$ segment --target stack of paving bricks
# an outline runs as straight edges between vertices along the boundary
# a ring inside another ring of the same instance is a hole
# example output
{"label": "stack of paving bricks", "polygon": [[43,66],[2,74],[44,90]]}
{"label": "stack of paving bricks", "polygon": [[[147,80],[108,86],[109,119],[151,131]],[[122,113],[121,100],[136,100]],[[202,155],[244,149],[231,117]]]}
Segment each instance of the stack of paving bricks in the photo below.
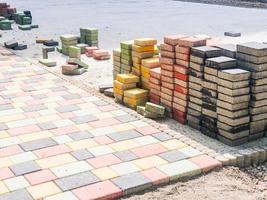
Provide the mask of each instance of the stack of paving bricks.
{"label": "stack of paving bricks", "polygon": [[150,73],[149,83],[150,89],[149,94],[149,98],[150,102],[154,103],[155,104],[160,104],[161,90],[161,68],[159,67],[151,69],[150,69],[149,73]]}
{"label": "stack of paving bricks", "polygon": [[90,46],[94,46],[98,47],[99,46],[98,41],[98,29],[92,28],[80,28],[80,42],[86,44],[88,44]]}
{"label": "stack of paving bricks", "polygon": [[119,49],[114,49],[113,52],[113,78],[115,81],[116,76],[121,73],[121,50]]}
{"label": "stack of paving bricks", "polygon": [[251,91],[250,112],[250,135],[249,139],[251,140],[256,139],[262,137],[266,134],[267,120],[267,44],[265,44],[254,42],[251,42],[243,44],[237,45],[237,51],[238,67],[251,71],[251,83],[250,87]]}
{"label": "stack of paving bricks", "polygon": [[1,20],[0,23],[0,30],[11,30],[12,28],[13,21],[12,20],[4,19],[5,20]]}
{"label": "stack of paving bricks", "polygon": [[166,112],[165,113],[168,117],[172,117],[173,109],[174,84],[174,74],[175,54],[175,46],[177,45],[180,38],[185,37],[182,35],[173,35],[169,36],[165,36],[164,39],[164,43],[160,45],[160,57],[161,77],[161,87],[160,85],[161,90],[160,97],[160,104],[166,108]]}
{"label": "stack of paving bricks", "polygon": [[106,50],[98,49],[100,50],[94,50],[93,53],[93,58],[96,60],[106,60],[110,59],[110,55],[108,51]]}
{"label": "stack of paving bricks", "polygon": [[202,83],[204,76],[204,68],[206,59],[214,57],[217,57],[221,55],[221,50],[217,48],[206,46],[202,46],[200,47],[193,47],[191,50],[190,60],[189,73],[189,100],[188,105],[187,120],[187,124],[193,128],[198,129],[196,130],[201,130],[201,124],[202,102]]}
{"label": "stack of paving bricks", "polygon": [[148,100],[148,90],[137,88],[133,88],[135,89],[125,90],[124,93],[123,101],[126,106],[132,109],[136,110],[137,106],[144,106]]}
{"label": "stack of paving bricks", "polygon": [[[173,114],[175,120],[183,124],[187,123],[186,117],[187,119],[188,100],[189,88],[189,74],[188,76],[190,61],[190,51],[192,47],[205,46],[206,44],[206,40],[201,39],[194,37],[183,37],[178,40],[178,44],[175,49],[175,60],[176,64],[174,68],[174,79],[176,95],[173,100]],[[201,94],[201,92],[198,93]]]}
{"label": "stack of paving bricks", "polygon": [[132,49],[133,41],[125,41],[120,43],[121,51],[121,73],[130,73],[132,70],[133,61],[132,58]]}
{"label": "stack of paving bricks", "polygon": [[68,54],[70,58],[75,58],[80,59],[81,57],[81,49],[75,46],[69,46],[68,53]]}
{"label": "stack of paving bricks", "polygon": [[92,57],[93,55],[93,51],[100,49],[97,47],[85,47],[85,53],[87,57]]}
{"label": "stack of paving bricks", "polygon": [[139,83],[139,77],[132,74],[119,74],[116,76],[116,80],[114,80],[114,89],[113,87],[115,100],[118,104],[119,103],[123,104],[124,96],[124,91],[126,90],[133,89],[137,87],[137,83]]}
{"label": "stack of paving bricks", "polygon": [[250,72],[239,68],[232,69],[222,70],[218,72],[218,96],[217,109],[218,121],[217,120],[218,135],[217,136],[220,141],[229,145],[234,146],[242,144],[247,142],[249,138],[249,124],[250,120],[249,113],[250,88],[249,86]]}
{"label": "stack of paving bricks", "polygon": [[[207,59],[205,64],[204,71],[204,79],[202,82],[202,113],[201,132],[206,135],[215,138],[217,137],[217,109],[218,89],[218,71],[221,70],[225,69],[234,68],[236,67],[236,60],[228,57],[221,56],[219,57],[211,58]],[[226,101],[223,99],[221,99],[222,95],[220,95],[220,99],[218,101],[220,103]]]}
{"label": "stack of paving bricks", "polygon": [[11,6],[6,3],[0,3],[0,16],[3,16],[7,18],[10,18],[12,14],[16,13],[16,11],[17,13],[16,8],[9,7]]}
{"label": "stack of paving bricks", "polygon": [[65,55],[69,55],[69,47],[72,46],[76,46],[78,43],[78,37],[74,35],[66,34],[68,35],[61,35],[60,37],[62,44],[62,53]]}
{"label": "stack of paving bricks", "polygon": [[157,40],[152,38],[139,38],[141,39],[136,39],[134,40],[134,44],[132,46],[132,54],[133,66],[132,71],[134,75],[140,76],[142,88],[147,89],[149,89],[149,70],[152,68],[158,67],[159,66],[159,62],[158,58],[151,59],[147,60],[148,58],[152,58],[154,55],[156,50],[155,45],[157,44]]}

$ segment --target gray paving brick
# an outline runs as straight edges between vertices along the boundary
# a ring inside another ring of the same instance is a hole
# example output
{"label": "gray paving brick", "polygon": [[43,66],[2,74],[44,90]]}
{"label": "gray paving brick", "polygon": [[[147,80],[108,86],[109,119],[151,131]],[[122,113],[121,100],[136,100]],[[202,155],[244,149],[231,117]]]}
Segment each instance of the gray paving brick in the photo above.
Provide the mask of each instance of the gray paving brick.
{"label": "gray paving brick", "polygon": [[174,150],[172,151],[166,152],[158,155],[160,156],[160,157],[170,162],[174,162],[188,158],[189,156],[185,154],[178,150]]}
{"label": "gray paving brick", "polygon": [[1,195],[0,196],[0,200],[33,200],[33,199],[30,194],[29,194],[27,190],[23,189],[24,190],[18,190],[8,193]]}
{"label": "gray paving brick", "polygon": [[12,109],[14,108],[12,104],[3,104],[1,105],[0,106],[0,111],[2,111]]}
{"label": "gray paving brick", "polygon": [[26,112],[33,112],[43,110],[48,108],[44,105],[40,104],[41,105],[31,105],[26,107],[22,107],[22,109]]}
{"label": "gray paving brick", "polygon": [[67,100],[78,99],[82,98],[81,97],[80,95],[76,94],[66,94],[68,95],[63,95],[62,97]]}
{"label": "gray paving brick", "polygon": [[115,184],[123,190],[123,194],[126,195],[143,190],[148,188],[152,186],[152,182],[148,179],[139,173],[137,172],[134,173],[128,174],[111,180]]}
{"label": "gray paving brick", "polygon": [[90,138],[94,137],[92,134],[87,131],[79,131],[77,132],[76,132],[68,134],[68,136],[72,138],[74,140],[81,140]]}
{"label": "gray paving brick", "polygon": [[28,161],[30,162],[26,162],[14,165],[9,168],[14,172],[16,176],[18,176],[33,172],[39,171],[41,168],[33,161]]}
{"label": "gray paving brick", "polygon": [[94,102],[91,102],[97,106],[102,106],[109,105],[109,103],[104,101],[98,100],[100,101],[92,101]]}
{"label": "gray paving brick", "polygon": [[166,133],[162,132],[159,133],[158,133],[151,135],[161,141],[166,141],[171,139],[174,138]]}
{"label": "gray paving brick", "polygon": [[82,116],[71,118],[71,119],[74,123],[79,124],[86,123],[98,120],[99,119],[92,115],[84,115],[86,116]]}
{"label": "gray paving brick", "polygon": [[85,172],[83,173],[82,173],[66,177],[59,179],[55,181],[58,186],[64,191],[72,190],[73,189],[87,185],[92,184],[100,181],[99,180],[99,179],[90,172]]}
{"label": "gray paving brick", "polygon": [[36,125],[41,128],[43,130],[49,130],[57,128],[57,126],[52,122],[44,122],[46,123],[41,123]]}
{"label": "gray paving brick", "polygon": [[120,160],[125,161],[129,161],[134,160],[138,158],[135,154],[129,151],[122,151],[120,152],[114,153],[114,155],[118,157]]}
{"label": "gray paving brick", "polygon": [[43,148],[53,146],[58,144],[53,140],[49,138],[45,138],[45,139],[36,140],[32,141],[19,144],[23,150],[27,151],[31,151]]}
{"label": "gray paving brick", "polygon": [[138,120],[138,119],[131,115],[127,114],[125,115],[124,115],[116,117],[116,119],[124,123]]}
{"label": "gray paving brick", "polygon": [[60,86],[51,88],[49,89],[54,92],[62,91],[66,91],[68,89],[64,86]]}
{"label": "gray paving brick", "polygon": [[47,95],[43,94],[39,94],[37,95],[33,95],[31,96],[35,99],[39,99],[37,100],[47,98]]}
{"label": "gray paving brick", "polygon": [[62,113],[76,111],[77,110],[81,110],[79,109],[81,108],[76,105],[68,105],[64,106],[61,106],[55,109],[57,110],[57,111]]}
{"label": "gray paving brick", "polygon": [[10,94],[4,95],[2,93],[1,97],[2,95],[2,98],[7,99],[11,99],[16,98],[16,95],[8,95]]}
{"label": "gray paving brick", "polygon": [[6,124],[2,123],[0,123],[0,131],[7,130],[8,128]]}
{"label": "gray paving brick", "polygon": [[90,153],[90,152],[85,149],[81,149],[83,150],[78,150],[70,153],[77,159],[80,160],[84,160],[95,157]]}
{"label": "gray paving brick", "polygon": [[128,131],[117,132],[109,134],[108,135],[110,138],[116,141],[120,141],[134,138],[139,137],[143,136],[142,135],[136,131],[134,130],[126,130]]}

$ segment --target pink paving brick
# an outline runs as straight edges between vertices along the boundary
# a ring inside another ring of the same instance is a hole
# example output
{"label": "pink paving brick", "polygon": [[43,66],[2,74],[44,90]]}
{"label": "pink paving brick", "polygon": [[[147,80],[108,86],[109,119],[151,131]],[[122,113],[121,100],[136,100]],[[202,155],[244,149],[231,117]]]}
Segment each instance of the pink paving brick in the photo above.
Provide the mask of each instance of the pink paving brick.
{"label": "pink paving brick", "polygon": [[111,165],[120,163],[122,161],[119,158],[112,154],[108,154],[110,155],[99,156],[95,158],[89,159],[86,161],[90,164],[95,168],[99,168]]}
{"label": "pink paving brick", "polygon": [[158,133],[161,131],[155,128],[150,126],[147,126],[145,127],[136,128],[136,132],[137,131],[142,134],[145,135],[149,135],[153,134]]}
{"label": "pink paving brick", "polygon": [[99,136],[101,137],[97,137],[93,139],[99,144],[103,145],[113,143],[114,141],[110,138],[106,136]]}
{"label": "pink paving brick", "polygon": [[158,184],[170,182],[168,181],[170,180],[168,176],[159,170],[155,168],[152,168],[141,172],[142,176],[143,174],[144,176],[152,181],[154,185],[158,185]]}
{"label": "pink paving brick", "polygon": [[57,103],[62,106],[65,105],[71,105],[84,103],[84,100],[80,99],[73,99],[69,100],[61,101],[57,102]]}
{"label": "pink paving brick", "polygon": [[13,136],[25,134],[36,132],[42,131],[41,130],[38,126],[34,125],[28,125],[30,126],[25,126],[11,129],[7,130],[8,133]]}
{"label": "pink paving brick", "polygon": [[197,165],[201,168],[203,172],[207,172],[213,169],[213,168],[222,167],[222,163],[214,159],[209,156],[205,155],[201,155],[199,156],[198,156],[188,159],[192,162]]}
{"label": "pink paving brick", "polygon": [[84,200],[103,199],[107,200],[110,199],[117,199],[122,196],[122,190],[115,185],[110,181],[106,180],[108,181],[105,181],[90,185],[76,189],[72,191],[80,200]]}
{"label": "pink paving brick", "polygon": [[35,155],[36,155],[40,158],[44,158],[57,155],[70,152],[71,150],[70,148],[64,145],[58,145],[56,146],[55,146],[44,148],[34,151]]}
{"label": "pink paving brick", "polygon": [[107,106],[103,106],[99,107],[100,110],[104,112],[112,111],[118,109],[114,106],[110,105],[105,105]]}
{"label": "pink paving brick", "polygon": [[63,135],[79,131],[79,129],[74,126],[65,126],[67,127],[56,128],[58,129],[53,129],[52,132],[56,135]]}
{"label": "pink paving brick", "polygon": [[5,168],[1,168],[0,171],[0,180],[8,179],[9,178],[14,177],[14,175],[12,171],[7,167]]}
{"label": "pink paving brick", "polygon": [[159,144],[151,144],[153,145],[148,145],[133,149],[131,151],[139,157],[145,157],[158,154],[162,153],[167,151],[168,150],[161,145]]}
{"label": "pink paving brick", "polygon": [[10,146],[3,148],[0,149],[0,158],[3,157],[10,156],[21,153],[22,152],[24,151],[19,147],[21,146],[17,145],[12,145],[14,146]]}
{"label": "pink paving brick", "polygon": [[96,128],[110,126],[121,123],[121,122],[117,120],[114,118],[107,118],[109,119],[97,120],[99,121],[90,122],[89,125]]}
{"label": "pink paving brick", "polygon": [[41,116],[40,113],[36,112],[30,112],[28,113],[24,113],[26,117],[27,116],[29,118],[33,118]]}
{"label": "pink paving brick", "polygon": [[34,185],[43,183],[51,181],[56,179],[57,178],[50,170],[46,169],[47,170],[44,170],[28,174],[27,174],[24,176],[28,181],[31,185]]}

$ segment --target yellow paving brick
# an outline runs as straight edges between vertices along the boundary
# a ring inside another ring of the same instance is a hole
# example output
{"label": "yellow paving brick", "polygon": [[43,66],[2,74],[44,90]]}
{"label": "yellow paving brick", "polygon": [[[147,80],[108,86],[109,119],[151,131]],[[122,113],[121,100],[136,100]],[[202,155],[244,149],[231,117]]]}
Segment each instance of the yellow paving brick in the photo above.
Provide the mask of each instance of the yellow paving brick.
{"label": "yellow paving brick", "polygon": [[8,189],[2,181],[0,181],[0,195],[6,193],[10,191]]}
{"label": "yellow paving brick", "polygon": [[189,146],[184,143],[176,139],[171,139],[173,140],[166,141],[162,143],[161,144],[165,147],[170,150],[183,148],[184,147]]}
{"label": "yellow paving brick", "polygon": [[66,144],[73,150],[77,150],[93,147],[98,145],[94,140],[90,139],[83,139],[85,140],[81,140],[68,143]]}
{"label": "yellow paving brick", "polygon": [[52,121],[61,120],[62,118],[58,115],[55,114],[53,115],[42,116],[35,119],[40,123],[42,123]]}
{"label": "yellow paving brick", "polygon": [[108,167],[104,167],[102,168],[97,169],[90,171],[94,174],[100,179],[102,180],[106,180],[114,178],[118,176],[118,174],[113,171],[113,170]]}
{"label": "yellow paving brick", "polygon": [[76,160],[74,157],[69,154],[62,154],[60,155],[54,156],[38,160],[36,160],[37,164],[43,169],[54,167],[65,164],[73,162],[77,161]]}
{"label": "yellow paving brick", "polygon": [[0,158],[0,168],[11,166],[13,164],[11,160],[9,158],[5,157],[6,158]]}
{"label": "yellow paving brick", "polygon": [[19,136],[17,137],[20,139],[24,142],[25,142],[41,139],[48,138],[53,136],[53,134],[51,132],[47,131],[42,131],[40,132],[32,133]]}
{"label": "yellow paving brick", "polygon": [[4,123],[18,120],[24,119],[27,117],[25,115],[21,114],[15,114],[17,115],[3,116],[0,118],[0,123]]}
{"label": "yellow paving brick", "polygon": [[123,141],[115,143],[109,145],[110,147],[117,151],[122,151],[127,150],[141,146],[139,144],[135,142],[130,140],[125,140],[127,141]]}
{"label": "yellow paving brick", "polygon": [[9,134],[5,131],[0,131],[0,139],[9,137]]}
{"label": "yellow paving brick", "polygon": [[118,131],[124,131],[134,129],[135,127],[127,123],[123,123],[125,124],[119,124],[112,127]]}
{"label": "yellow paving brick", "polygon": [[45,183],[33,186],[27,188],[28,191],[34,199],[39,200],[43,199],[43,198],[59,193],[63,192],[56,186],[56,184],[52,182],[48,182],[46,183]]}
{"label": "yellow paving brick", "polygon": [[152,156],[136,160],[132,161],[132,162],[140,168],[143,169],[147,169],[159,166],[165,164],[169,163],[167,161],[163,159],[158,156],[154,155],[155,156]]}

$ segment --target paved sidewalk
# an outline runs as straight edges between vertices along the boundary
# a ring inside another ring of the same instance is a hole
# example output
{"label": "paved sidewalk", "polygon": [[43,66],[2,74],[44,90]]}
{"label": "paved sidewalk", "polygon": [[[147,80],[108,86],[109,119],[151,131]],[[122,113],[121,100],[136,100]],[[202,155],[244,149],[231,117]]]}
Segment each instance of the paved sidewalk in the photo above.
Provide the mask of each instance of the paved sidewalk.
{"label": "paved sidewalk", "polygon": [[35,66],[14,55],[6,56],[4,49],[0,49],[0,194],[0,200],[30,200],[34,199],[55,200],[62,200],[115,199],[150,187],[157,184],[164,183],[181,178],[194,176],[220,166],[219,162],[147,123],[145,120],[141,120],[115,104],[106,101],[48,72],[41,67]]}

